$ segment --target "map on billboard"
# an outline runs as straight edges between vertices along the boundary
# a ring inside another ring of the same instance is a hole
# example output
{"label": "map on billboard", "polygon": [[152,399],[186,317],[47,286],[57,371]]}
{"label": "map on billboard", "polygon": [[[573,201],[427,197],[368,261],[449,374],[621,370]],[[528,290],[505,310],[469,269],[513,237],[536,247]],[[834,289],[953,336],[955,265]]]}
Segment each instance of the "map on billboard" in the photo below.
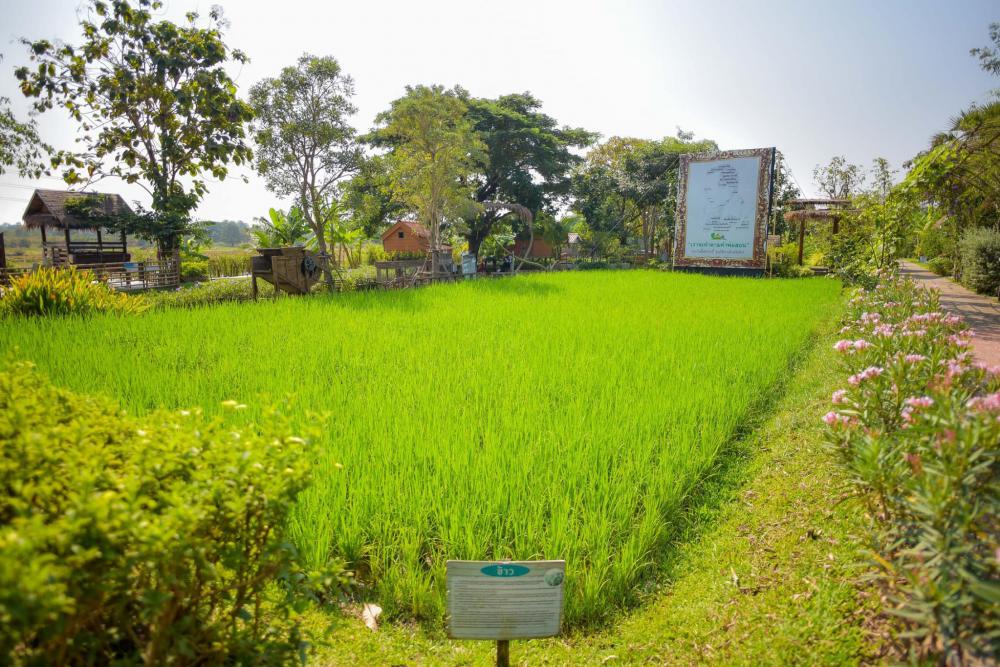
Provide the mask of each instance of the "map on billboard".
{"label": "map on billboard", "polygon": [[678,227],[675,264],[682,266],[698,266],[752,268],[763,267],[773,154],[773,149],[755,149],[699,155],[682,156],[678,197]]}

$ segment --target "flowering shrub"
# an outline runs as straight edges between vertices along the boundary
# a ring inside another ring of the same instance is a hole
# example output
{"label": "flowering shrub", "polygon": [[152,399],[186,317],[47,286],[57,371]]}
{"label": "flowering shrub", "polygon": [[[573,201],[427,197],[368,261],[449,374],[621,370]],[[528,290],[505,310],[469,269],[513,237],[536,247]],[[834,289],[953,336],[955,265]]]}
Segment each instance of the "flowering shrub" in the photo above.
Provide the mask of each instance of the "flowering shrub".
{"label": "flowering shrub", "polygon": [[75,268],[52,268],[44,267],[35,271],[12,277],[10,286],[4,289],[0,299],[0,315],[42,316],[112,312],[126,314],[141,312],[149,307],[141,297],[133,297],[113,290],[105,284],[98,282],[90,271],[79,271]]}
{"label": "flowering shrub", "polygon": [[846,385],[830,397],[834,408],[824,416],[828,436],[857,491],[879,527],[879,553],[877,557],[897,605],[895,611],[910,624],[915,652],[934,655],[948,664],[966,664],[989,659],[1000,650],[1000,521],[997,510],[1000,506],[1000,369],[975,362],[969,349],[971,333],[959,317],[940,310],[936,293],[883,273],[873,291],[859,291],[849,303],[847,322],[834,349],[842,354],[849,374]]}

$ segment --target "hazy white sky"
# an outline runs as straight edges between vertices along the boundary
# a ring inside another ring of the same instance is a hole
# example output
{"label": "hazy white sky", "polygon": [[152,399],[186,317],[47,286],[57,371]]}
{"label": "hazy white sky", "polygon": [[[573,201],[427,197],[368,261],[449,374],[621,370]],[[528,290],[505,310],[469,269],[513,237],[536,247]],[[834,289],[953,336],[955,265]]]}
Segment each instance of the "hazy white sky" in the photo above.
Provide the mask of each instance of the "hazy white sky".
{"label": "hazy white sky", "polygon": [[[459,84],[481,97],[528,90],[543,101],[545,111],[563,123],[613,135],[655,138],[675,134],[677,125],[729,148],[779,147],[805,193],[813,195],[812,168],[839,153],[867,166],[875,156],[884,156],[897,166],[926,146],[928,139],[971,101],[983,100],[999,82],[980,70],[968,51],[987,42],[988,23],[1000,20],[1000,6],[994,1],[789,1],[722,2],[535,0],[310,1],[306,0],[166,0],[165,16],[179,20],[185,12],[221,3],[231,24],[226,43],[247,52],[252,62],[232,72],[241,90],[293,63],[302,52],[335,56],[356,81],[359,131],[369,130],[374,116],[411,83]],[[27,60],[18,37],[78,40],[77,0],[0,0],[0,94],[11,98],[18,114],[25,117],[28,107],[17,88],[13,69]],[[210,191],[198,210],[198,218],[251,220],[279,202],[249,170],[233,171],[228,181],[210,181]],[[0,176],[0,222],[18,222],[33,186],[62,187],[59,180],[27,181],[8,173]],[[75,129],[68,117],[56,109],[39,117],[43,139],[59,147],[71,148]],[[142,189],[106,179],[97,187],[148,203]]]}

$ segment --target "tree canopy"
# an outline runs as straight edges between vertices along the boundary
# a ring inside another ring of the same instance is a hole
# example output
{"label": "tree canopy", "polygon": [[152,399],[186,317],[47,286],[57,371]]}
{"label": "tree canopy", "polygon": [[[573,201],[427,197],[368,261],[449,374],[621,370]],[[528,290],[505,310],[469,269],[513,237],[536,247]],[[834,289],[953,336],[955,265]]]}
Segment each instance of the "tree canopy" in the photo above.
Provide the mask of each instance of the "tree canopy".
{"label": "tree canopy", "polygon": [[189,229],[191,212],[208,189],[203,174],[225,179],[230,161],[239,165],[252,157],[245,139],[245,125],[252,116],[251,108],[237,97],[235,84],[224,69],[227,62],[247,62],[243,52],[229,49],[222,39],[223,17],[218,6],[210,10],[207,25],[199,26],[197,13],[188,13],[185,25],[155,19],[153,13],[163,7],[159,0],[113,1],[91,0],[81,24],[84,40],[77,46],[44,40],[24,41],[37,68],[19,67],[16,72],[23,94],[34,99],[35,110],[44,111],[59,106],[67,110],[82,128],[80,152],[60,151],[53,156],[53,165],[64,167],[63,177],[70,185],[116,175],[129,183],[139,183],[152,195],[152,208],[163,229],[151,229],[162,252],[177,248],[182,235]]}
{"label": "tree canopy", "polygon": [[467,116],[467,106],[460,91],[446,89],[441,86],[421,86],[407,87],[407,94],[391,103],[390,109],[378,115],[373,141],[394,147],[386,157],[391,190],[399,199],[409,205],[429,231],[433,275],[437,272],[442,224],[447,220],[468,219],[476,209],[471,178],[484,148]]}
{"label": "tree canopy", "polygon": [[[278,77],[265,79],[250,88],[250,101],[256,115],[253,127],[257,150],[255,166],[265,178],[269,189],[281,196],[294,196],[306,222],[312,230],[320,253],[327,254],[327,225],[323,214],[340,194],[341,182],[360,167],[361,155],[354,128],[349,124],[349,117],[357,111],[351,100],[354,94],[353,79],[344,73],[335,58],[305,54],[298,59],[296,66],[284,68]],[[329,284],[333,282],[328,265],[324,271]]]}

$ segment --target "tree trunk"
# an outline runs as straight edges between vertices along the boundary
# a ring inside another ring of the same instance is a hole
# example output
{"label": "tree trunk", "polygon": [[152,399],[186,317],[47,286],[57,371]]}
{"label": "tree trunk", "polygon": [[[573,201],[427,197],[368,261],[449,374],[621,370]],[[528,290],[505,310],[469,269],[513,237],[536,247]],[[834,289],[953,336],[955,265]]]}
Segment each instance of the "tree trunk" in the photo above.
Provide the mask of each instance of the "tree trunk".
{"label": "tree trunk", "polygon": [[329,290],[332,292],[334,288],[334,281],[330,267],[331,259],[328,252],[325,236],[321,227],[313,229],[314,231],[320,253],[324,260],[322,263],[323,267],[324,280]]}

